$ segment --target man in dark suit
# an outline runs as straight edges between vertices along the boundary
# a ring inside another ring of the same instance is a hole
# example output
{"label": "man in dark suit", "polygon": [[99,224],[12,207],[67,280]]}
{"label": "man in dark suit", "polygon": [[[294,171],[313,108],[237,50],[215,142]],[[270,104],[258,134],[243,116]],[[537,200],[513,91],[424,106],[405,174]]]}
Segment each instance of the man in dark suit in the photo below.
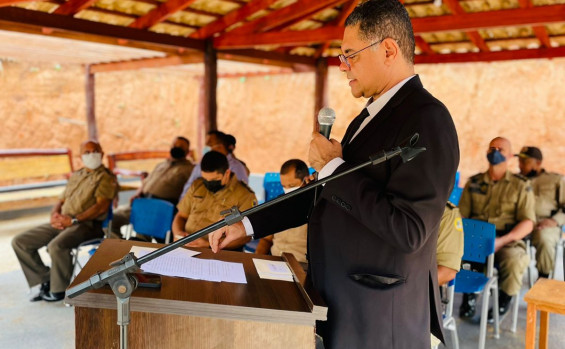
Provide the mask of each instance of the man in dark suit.
{"label": "man in dark suit", "polygon": [[242,222],[217,231],[209,236],[212,249],[216,251],[237,237],[254,234],[255,239],[308,222],[308,252],[311,277],[314,285],[328,305],[328,320],[317,327],[327,348],[430,348],[430,332],[442,340],[435,253],[439,223],[453,183],[459,160],[459,151],[456,130],[447,108],[424,89],[413,67],[414,37],[408,13],[397,0],[370,0],[358,6],[348,18],[342,43],[341,70],[347,75],[353,96],[369,98],[366,108],[349,126],[341,143],[314,133],[310,146],[309,162],[319,173],[320,178],[349,169],[380,150],[389,150],[400,144],[415,133],[421,134],[417,145],[428,149],[411,161],[404,164],[399,158],[349,174],[326,184],[315,200],[312,190],[245,218]]}

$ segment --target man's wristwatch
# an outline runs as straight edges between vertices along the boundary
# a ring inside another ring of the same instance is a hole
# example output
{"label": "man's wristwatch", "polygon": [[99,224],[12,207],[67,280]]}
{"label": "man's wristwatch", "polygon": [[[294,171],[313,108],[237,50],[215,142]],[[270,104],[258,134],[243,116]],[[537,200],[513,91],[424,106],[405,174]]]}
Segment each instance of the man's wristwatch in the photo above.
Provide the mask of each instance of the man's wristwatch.
{"label": "man's wristwatch", "polygon": [[71,217],[71,224],[74,225],[78,224],[79,222],[79,220],[75,217]]}

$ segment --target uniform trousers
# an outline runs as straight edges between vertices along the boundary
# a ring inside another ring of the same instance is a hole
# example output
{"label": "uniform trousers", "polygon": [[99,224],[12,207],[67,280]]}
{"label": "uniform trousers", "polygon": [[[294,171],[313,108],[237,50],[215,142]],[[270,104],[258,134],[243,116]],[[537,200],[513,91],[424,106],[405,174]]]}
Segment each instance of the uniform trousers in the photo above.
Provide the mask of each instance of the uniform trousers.
{"label": "uniform trousers", "polygon": [[549,275],[554,269],[556,246],[560,239],[561,231],[561,227],[552,227],[539,230],[534,230],[532,234],[532,243],[536,248],[536,265],[539,272],[545,274]]}
{"label": "uniform trousers", "polygon": [[530,259],[526,249],[526,244],[522,241],[515,241],[502,247],[499,251],[495,253],[495,262],[498,266],[498,276],[499,290],[504,291],[507,295],[513,296],[518,294],[522,285],[522,279],[529,263]]}
{"label": "uniform trousers", "polygon": [[[12,246],[19,261],[29,286],[32,287],[38,284],[50,281],[50,290],[53,292],[64,292],[69,285],[73,270],[71,251],[84,241],[103,237],[102,223],[98,221],[85,221],[61,230],[52,227],[49,223],[41,225],[19,234],[12,241]],[[51,269],[44,264],[38,252],[39,248],[47,245],[47,250],[51,258]]]}

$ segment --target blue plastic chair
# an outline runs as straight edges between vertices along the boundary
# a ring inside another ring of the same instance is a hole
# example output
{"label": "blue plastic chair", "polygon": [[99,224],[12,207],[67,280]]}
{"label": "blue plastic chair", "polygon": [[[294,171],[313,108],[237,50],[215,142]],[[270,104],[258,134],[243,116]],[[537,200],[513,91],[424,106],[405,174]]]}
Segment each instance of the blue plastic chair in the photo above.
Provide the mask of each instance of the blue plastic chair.
{"label": "blue plastic chair", "polygon": [[158,199],[139,198],[134,200],[132,204],[130,218],[130,225],[127,230],[127,238],[130,237],[132,230],[139,234],[152,237],[158,239],[163,239],[166,243],[170,243],[171,233],[171,227],[174,216],[174,205],[170,202]]}
{"label": "blue plastic chair", "polygon": [[455,205],[458,206],[463,190],[463,188],[455,186],[453,189],[448,200],[449,201]]}
{"label": "blue plastic chair", "polygon": [[[493,309],[498,309],[498,289],[497,276],[494,275],[494,249],[496,233],[494,224],[471,219],[463,219],[464,243],[464,253],[462,260],[472,262],[486,264],[487,268],[486,274],[463,269],[456,274],[455,292],[460,293],[481,293],[483,298],[481,310],[479,341],[479,349],[485,349],[487,319],[488,315],[489,299],[492,292],[493,296]],[[499,317],[498,311],[493,311],[495,331],[495,338],[499,339]]]}
{"label": "blue plastic chair", "polygon": [[280,174],[277,172],[267,172],[264,177],[264,181],[263,183],[265,190],[265,202],[269,201],[283,194],[284,194],[283,188],[280,181]]}

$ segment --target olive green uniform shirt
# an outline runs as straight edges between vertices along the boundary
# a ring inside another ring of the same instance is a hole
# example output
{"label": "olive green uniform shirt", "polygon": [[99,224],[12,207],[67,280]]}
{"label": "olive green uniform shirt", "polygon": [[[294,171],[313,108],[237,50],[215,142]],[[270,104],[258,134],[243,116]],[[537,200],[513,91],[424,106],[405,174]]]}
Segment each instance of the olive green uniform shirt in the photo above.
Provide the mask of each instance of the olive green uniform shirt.
{"label": "olive green uniform shirt", "polygon": [[182,192],[184,184],[186,183],[192,172],[194,165],[192,162],[186,159],[167,159],[166,161],[159,163],[144,181],[143,186],[143,194],[149,194],[154,197],[174,202],[176,203]]}
{"label": "olive green uniform shirt", "polygon": [[[96,204],[97,198],[113,200],[117,193],[118,187],[116,176],[109,170],[101,164],[96,170],[89,171],[85,168],[80,169],[72,174],[63,192],[59,198],[64,201],[61,210],[63,215],[75,216],[85,211]],[[103,220],[107,213],[97,218],[96,220]]]}
{"label": "olive green uniform shirt", "polygon": [[275,256],[281,256],[283,252],[292,253],[299,262],[307,262],[306,258],[307,246],[307,224],[286,230],[273,235],[273,244],[271,248],[271,254]]}
{"label": "olive green uniform shirt", "polygon": [[538,176],[537,176],[530,179],[532,184],[534,194],[536,199],[535,212],[538,220],[546,218],[553,218],[560,226],[565,224],[565,215],[564,211],[565,205],[565,177],[556,173],[550,173],[543,170]]}
{"label": "olive green uniform shirt", "polygon": [[[203,179],[199,178],[193,182],[187,193],[177,206],[179,212],[187,216],[188,218],[185,225],[185,230],[189,235],[201,229],[219,221],[222,217],[219,212],[227,210],[234,206],[238,207],[240,211],[244,211],[252,207],[257,204],[256,198],[254,192],[245,184],[238,180],[236,176],[232,174],[231,178],[225,188],[215,193],[208,191],[204,185]],[[208,241],[207,237],[203,238]]]}
{"label": "olive green uniform shirt", "polygon": [[458,271],[460,270],[461,260],[464,250],[464,240],[462,220],[458,208],[448,201],[440,222],[440,226],[438,235],[437,250],[437,262],[438,266],[443,266]]}
{"label": "olive green uniform shirt", "polygon": [[536,222],[535,207],[535,197],[529,180],[525,177],[506,171],[504,177],[495,182],[490,177],[487,172],[481,173],[471,177],[466,184],[459,203],[459,209],[462,217],[475,219],[491,223],[496,226],[497,236],[503,235],[509,232],[515,225],[524,220],[528,219]]}

